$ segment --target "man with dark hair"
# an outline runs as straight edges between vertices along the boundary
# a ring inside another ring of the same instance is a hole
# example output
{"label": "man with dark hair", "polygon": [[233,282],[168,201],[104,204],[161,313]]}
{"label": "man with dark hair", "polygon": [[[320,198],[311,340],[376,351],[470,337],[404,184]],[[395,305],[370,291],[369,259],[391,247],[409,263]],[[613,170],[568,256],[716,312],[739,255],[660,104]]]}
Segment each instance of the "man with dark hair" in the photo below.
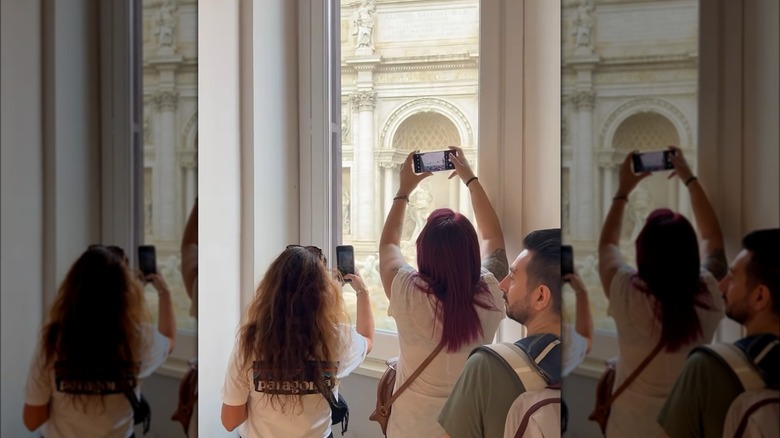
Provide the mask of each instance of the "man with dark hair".
{"label": "man with dark hair", "polygon": [[[525,248],[511,265],[509,274],[500,283],[506,305],[507,316],[525,326],[528,336],[514,344],[496,344],[475,349],[468,359],[462,372],[440,414],[438,420],[450,437],[503,437],[510,409],[521,394],[527,392],[524,384],[504,357],[493,350],[497,345],[520,349],[529,359],[537,360],[541,368],[530,374],[540,374],[546,382],[543,387],[560,381],[561,355],[560,339],[561,331],[561,229],[536,230],[526,236],[523,242]],[[560,414],[548,421],[560,433]]]}
{"label": "man with dark hair", "polygon": [[[752,231],[742,241],[743,248],[730,265],[728,275],[719,283],[724,295],[726,315],[744,327],[746,336],[733,344],[737,349],[729,344],[725,346],[735,350],[738,360],[741,355],[748,369],[756,371],[768,389],[780,389],[780,251],[780,228]],[[742,380],[734,371],[727,358],[719,352],[724,346],[713,345],[692,351],[684,368],[658,418],[667,435],[674,438],[691,436],[704,437],[723,437],[724,422],[732,402],[745,390]]]}

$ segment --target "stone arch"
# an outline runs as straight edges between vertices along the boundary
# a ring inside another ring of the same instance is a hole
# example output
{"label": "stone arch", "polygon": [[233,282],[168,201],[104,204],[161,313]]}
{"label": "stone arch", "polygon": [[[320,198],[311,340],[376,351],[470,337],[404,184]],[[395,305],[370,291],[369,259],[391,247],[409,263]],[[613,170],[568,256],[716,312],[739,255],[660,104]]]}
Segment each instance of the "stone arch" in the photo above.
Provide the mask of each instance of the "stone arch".
{"label": "stone arch", "polygon": [[393,149],[393,140],[402,124],[412,117],[417,114],[436,113],[431,115],[434,121],[436,115],[443,116],[451,122],[457,131],[459,139],[459,145],[464,148],[472,147],[474,144],[474,134],[471,124],[465,114],[455,105],[442,99],[426,97],[412,100],[402,105],[392,113],[385,123],[380,134],[380,147],[383,149]]}
{"label": "stone arch", "polygon": [[180,146],[180,150],[197,151],[198,129],[198,113],[197,110],[191,114],[184,126],[181,132]]}
{"label": "stone arch", "polygon": [[391,141],[391,147],[396,150],[441,150],[450,145],[457,145],[461,143],[460,135],[454,123],[447,117],[437,112],[429,111],[425,112],[418,112],[410,115],[401,122],[395,132]]}
{"label": "stone arch", "polygon": [[617,127],[614,133],[611,146],[613,150],[627,153],[633,150],[645,151],[663,149],[670,145],[680,145],[680,137],[673,123],[663,115],[651,111],[632,114],[623,120]]}
{"label": "stone arch", "polygon": [[673,125],[680,143],[677,145],[684,149],[689,149],[694,147],[693,131],[689,122],[685,116],[676,106],[662,99],[650,97],[633,99],[622,104],[609,115],[602,127],[599,138],[599,143],[603,149],[614,150],[613,146],[617,129],[628,119],[639,114],[652,113],[656,116],[648,116],[658,122],[662,120],[656,117],[661,116]]}

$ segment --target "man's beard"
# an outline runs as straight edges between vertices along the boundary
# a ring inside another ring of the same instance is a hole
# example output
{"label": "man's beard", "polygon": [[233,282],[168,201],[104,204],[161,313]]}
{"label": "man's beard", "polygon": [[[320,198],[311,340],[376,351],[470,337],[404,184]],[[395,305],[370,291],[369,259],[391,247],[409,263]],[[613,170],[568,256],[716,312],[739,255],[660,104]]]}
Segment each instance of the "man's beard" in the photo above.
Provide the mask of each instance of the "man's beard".
{"label": "man's beard", "polygon": [[529,295],[526,295],[523,299],[516,302],[511,306],[507,303],[506,309],[506,313],[509,318],[521,324],[525,325],[530,318],[529,305]]}

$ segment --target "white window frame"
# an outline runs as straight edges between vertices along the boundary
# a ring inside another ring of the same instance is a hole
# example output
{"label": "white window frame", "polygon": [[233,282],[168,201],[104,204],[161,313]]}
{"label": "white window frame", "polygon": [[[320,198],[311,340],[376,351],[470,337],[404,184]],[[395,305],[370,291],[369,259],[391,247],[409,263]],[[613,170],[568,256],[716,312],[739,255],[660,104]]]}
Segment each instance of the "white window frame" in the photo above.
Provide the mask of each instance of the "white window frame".
{"label": "white window frame", "polygon": [[[142,0],[105,0],[100,2],[101,70],[101,181],[103,187],[101,202],[101,242],[117,244],[127,249],[133,267],[137,262],[134,249],[143,241],[143,148],[142,139],[143,113],[141,43]],[[164,365],[156,373],[179,378],[185,374],[188,368],[187,361],[197,355],[197,331],[178,329],[176,337],[175,348]]]}
{"label": "white window frame", "polygon": [[[480,3],[480,60],[479,119],[483,121],[479,131],[480,155],[478,172],[503,224],[510,263],[520,251],[522,236],[533,229],[560,226],[560,113],[559,109],[560,81],[560,5],[556,2],[541,2],[506,0],[489,0]],[[328,253],[341,241],[341,228],[332,226],[340,223],[340,118],[340,17],[338,0],[298,0],[299,24],[300,204],[300,237],[302,242],[321,243]],[[377,330],[372,351],[358,373],[378,378],[384,370],[386,358],[398,355],[397,335]],[[534,173],[545,160],[555,162],[555,175],[547,193],[530,193],[536,189]],[[499,340],[515,340],[523,335],[522,326],[506,319],[496,335]],[[551,60],[548,79],[543,79],[523,67],[539,59]],[[555,153],[536,153],[517,146],[517,138],[528,144],[555,144]],[[541,203],[551,206],[546,215],[529,213],[531,203]],[[545,82],[541,87],[527,88],[523,85],[527,76]],[[536,110],[526,113],[514,104],[531,100]],[[540,31],[553,38],[531,41]],[[522,166],[525,179],[517,176],[517,164]],[[547,17],[547,23],[534,19],[522,20],[529,16],[534,18]],[[523,181],[529,181],[529,192],[523,192]],[[518,115],[529,127],[515,122]],[[551,92],[554,97],[552,105],[547,105]]]}

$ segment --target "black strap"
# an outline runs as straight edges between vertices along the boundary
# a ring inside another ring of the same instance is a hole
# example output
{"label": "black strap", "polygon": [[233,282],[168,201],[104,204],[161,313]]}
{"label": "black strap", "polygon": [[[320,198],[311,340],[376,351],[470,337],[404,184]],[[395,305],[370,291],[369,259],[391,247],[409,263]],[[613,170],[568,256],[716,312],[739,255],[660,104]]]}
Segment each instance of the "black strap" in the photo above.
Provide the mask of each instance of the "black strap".
{"label": "black strap", "polygon": [[125,389],[124,394],[130,403],[134,414],[134,424],[143,423],[143,432],[145,436],[150,429],[151,413],[150,406],[142,394],[139,400],[135,395],[133,389]]}

